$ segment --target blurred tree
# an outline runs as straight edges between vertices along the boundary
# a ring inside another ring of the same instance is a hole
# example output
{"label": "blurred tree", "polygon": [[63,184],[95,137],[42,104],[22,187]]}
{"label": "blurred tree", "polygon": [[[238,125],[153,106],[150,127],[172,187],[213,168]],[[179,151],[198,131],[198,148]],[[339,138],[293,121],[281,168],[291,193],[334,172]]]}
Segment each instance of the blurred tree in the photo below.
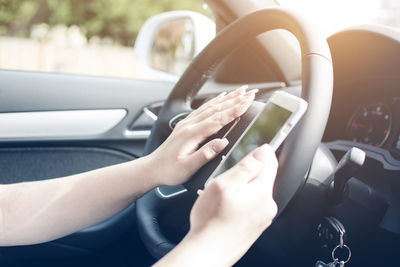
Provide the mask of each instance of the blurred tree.
{"label": "blurred tree", "polygon": [[51,26],[59,24],[64,24],[68,26],[74,25],[78,25],[85,33],[88,39],[94,36],[105,38],[110,38],[115,42],[125,45],[132,45],[143,23],[150,17],[158,13],[172,10],[187,9],[210,15],[210,13],[202,8],[203,3],[202,0],[0,0],[0,35],[19,36],[28,36],[32,26],[41,23],[46,23]]}

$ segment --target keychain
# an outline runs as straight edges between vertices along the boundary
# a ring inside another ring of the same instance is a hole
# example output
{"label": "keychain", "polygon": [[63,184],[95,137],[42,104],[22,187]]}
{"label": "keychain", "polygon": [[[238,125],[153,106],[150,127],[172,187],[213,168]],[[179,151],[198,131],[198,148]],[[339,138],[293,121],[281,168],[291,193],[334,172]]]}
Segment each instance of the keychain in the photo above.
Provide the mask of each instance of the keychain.
{"label": "keychain", "polygon": [[[317,261],[315,267],[336,267],[338,264],[340,267],[344,267],[344,265],[350,260],[351,256],[351,251],[349,247],[345,244],[344,243],[344,233],[341,229],[340,232],[339,244],[333,249],[331,254],[332,258],[333,261],[329,263],[325,263],[322,261]],[[347,255],[348,253],[347,259],[343,260],[340,260],[337,256],[336,258],[336,253],[339,249],[343,249],[347,250]]]}

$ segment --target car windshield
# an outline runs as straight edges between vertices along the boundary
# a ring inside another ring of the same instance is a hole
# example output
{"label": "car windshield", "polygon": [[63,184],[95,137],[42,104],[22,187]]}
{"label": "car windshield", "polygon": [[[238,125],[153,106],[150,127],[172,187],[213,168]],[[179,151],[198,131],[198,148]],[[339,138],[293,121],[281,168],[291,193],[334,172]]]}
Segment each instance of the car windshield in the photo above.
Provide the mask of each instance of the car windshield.
{"label": "car windshield", "polygon": [[365,24],[379,24],[393,27],[400,28],[400,0],[277,0],[281,6],[291,7],[306,15],[308,17],[313,21],[318,21],[318,24],[327,36],[339,30],[356,25]]}

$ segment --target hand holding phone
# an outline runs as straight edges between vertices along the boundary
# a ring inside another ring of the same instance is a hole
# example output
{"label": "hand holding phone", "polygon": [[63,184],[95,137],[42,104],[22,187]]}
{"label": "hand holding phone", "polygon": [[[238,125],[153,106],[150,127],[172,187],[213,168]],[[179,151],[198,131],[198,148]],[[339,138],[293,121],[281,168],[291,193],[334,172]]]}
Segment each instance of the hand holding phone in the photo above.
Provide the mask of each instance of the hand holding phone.
{"label": "hand holding phone", "polygon": [[[221,155],[216,158],[211,162],[207,164],[196,173],[191,180],[184,185],[187,189],[196,191],[202,188],[215,177],[236,165],[239,161],[256,148],[267,143],[276,151],[304,114],[308,105],[305,100],[282,91],[276,91],[262,108],[258,110],[255,116],[253,114],[252,120],[243,127],[243,123],[232,123],[227,134],[228,140],[232,142],[229,138],[230,134],[229,131],[236,131],[235,144],[227,148],[230,151],[223,151]],[[238,130],[241,131],[239,135],[236,134]],[[233,128],[239,128],[241,129],[232,129]]]}
{"label": "hand holding phone", "polygon": [[276,151],[306,111],[307,107],[307,102],[300,98],[281,91],[276,91],[271,97],[266,104],[264,108],[254,119],[247,129],[240,138],[236,144],[224,158],[211,176],[214,177],[224,172],[232,167],[249,153],[256,148],[263,144],[267,143]]}

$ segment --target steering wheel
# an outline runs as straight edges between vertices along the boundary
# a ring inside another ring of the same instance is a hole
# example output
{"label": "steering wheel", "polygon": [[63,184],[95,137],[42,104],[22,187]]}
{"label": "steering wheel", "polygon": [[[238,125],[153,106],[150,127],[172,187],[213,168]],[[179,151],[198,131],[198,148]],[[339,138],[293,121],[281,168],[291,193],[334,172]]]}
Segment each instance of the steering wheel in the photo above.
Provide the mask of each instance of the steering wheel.
{"label": "steering wheel", "polygon": [[[258,10],[242,17],[221,31],[214,39],[192,62],[173,89],[160,112],[159,116],[153,127],[145,148],[145,154],[151,153],[166,139],[171,132],[171,121],[181,114],[186,114],[191,111],[191,104],[193,99],[202,86],[210,76],[217,65],[232,51],[252,38],[266,31],[277,29],[283,29],[292,33],[300,43],[302,64],[302,98],[308,102],[308,108],[302,119],[288,137],[279,156],[279,167],[274,189],[274,199],[278,206],[278,216],[285,208],[296,192],[304,183],[316,150],[321,141],[328,118],[332,98],[333,80],[333,72],[330,51],[326,40],[314,31],[312,27],[302,18],[292,11],[284,8],[270,8]],[[141,198],[137,200],[136,205],[138,229],[143,242],[154,257],[161,258],[176,245],[162,233],[159,223],[159,213],[169,205],[173,205],[171,201],[161,197],[156,190],[152,190]]]}

